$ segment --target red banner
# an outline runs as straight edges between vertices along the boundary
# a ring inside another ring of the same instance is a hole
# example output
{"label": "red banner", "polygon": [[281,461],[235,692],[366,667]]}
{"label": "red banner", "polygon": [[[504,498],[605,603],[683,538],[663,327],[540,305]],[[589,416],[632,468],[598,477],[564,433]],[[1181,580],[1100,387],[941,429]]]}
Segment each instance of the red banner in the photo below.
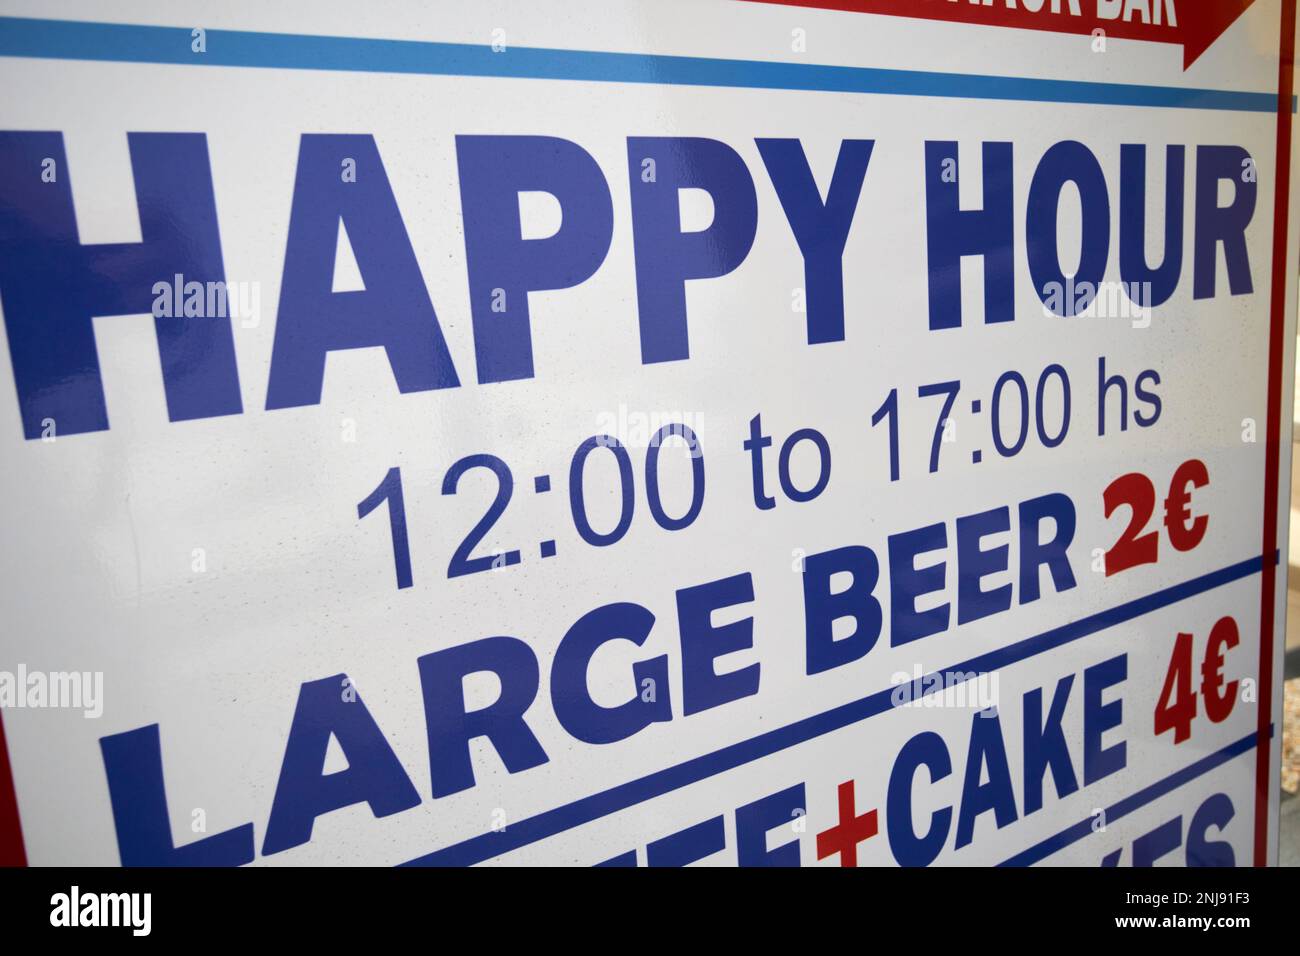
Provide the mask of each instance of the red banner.
{"label": "red banner", "polygon": [[1250,7],[1255,0],[1181,0],[1069,0],[995,0],[989,5],[968,0],[753,0],[759,2],[1018,29],[1030,29],[1090,36],[1101,30],[1107,38],[1182,45],[1186,70]]}

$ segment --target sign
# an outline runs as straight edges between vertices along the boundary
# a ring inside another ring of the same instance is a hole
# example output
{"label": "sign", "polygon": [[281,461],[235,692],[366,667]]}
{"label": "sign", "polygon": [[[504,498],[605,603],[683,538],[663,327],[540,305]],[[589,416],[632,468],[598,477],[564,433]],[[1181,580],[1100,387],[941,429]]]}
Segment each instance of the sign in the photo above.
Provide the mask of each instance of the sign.
{"label": "sign", "polygon": [[1297,244],[1291,205],[1295,0],[1042,0],[1003,4],[880,0],[405,4],[48,4],[13,0],[0,21],[0,400],[4,629],[0,641],[0,863],[131,865],[1262,865],[1276,858],[1278,753]]}

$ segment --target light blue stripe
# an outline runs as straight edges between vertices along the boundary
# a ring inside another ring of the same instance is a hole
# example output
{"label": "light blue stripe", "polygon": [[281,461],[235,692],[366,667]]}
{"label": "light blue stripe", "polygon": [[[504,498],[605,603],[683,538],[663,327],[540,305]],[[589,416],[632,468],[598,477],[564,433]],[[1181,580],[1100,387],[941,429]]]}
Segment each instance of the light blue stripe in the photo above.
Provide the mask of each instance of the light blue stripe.
{"label": "light blue stripe", "polygon": [[448,75],[812,91],[1274,113],[1277,95],[1270,93],[1056,80],[761,61],[518,47],[497,54],[487,45],[217,30],[206,31],[206,53],[192,53],[190,28],[0,17],[0,56],[103,61],[433,75]]}

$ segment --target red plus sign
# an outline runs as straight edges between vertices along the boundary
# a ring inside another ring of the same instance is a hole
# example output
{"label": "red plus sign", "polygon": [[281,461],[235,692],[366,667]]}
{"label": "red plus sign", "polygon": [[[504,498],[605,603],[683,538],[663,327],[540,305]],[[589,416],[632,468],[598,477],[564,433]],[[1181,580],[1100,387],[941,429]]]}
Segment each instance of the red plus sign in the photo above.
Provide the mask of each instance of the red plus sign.
{"label": "red plus sign", "polygon": [[837,853],[841,855],[841,867],[857,867],[857,845],[878,833],[877,812],[875,808],[860,816],[855,815],[855,785],[853,780],[838,785],[839,824],[817,835],[817,858],[820,860]]}

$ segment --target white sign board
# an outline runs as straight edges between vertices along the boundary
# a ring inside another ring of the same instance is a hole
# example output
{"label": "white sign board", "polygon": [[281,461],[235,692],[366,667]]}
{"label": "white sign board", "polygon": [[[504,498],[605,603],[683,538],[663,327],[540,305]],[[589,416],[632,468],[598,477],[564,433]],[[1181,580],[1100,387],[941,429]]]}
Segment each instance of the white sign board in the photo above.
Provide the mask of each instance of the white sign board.
{"label": "white sign board", "polygon": [[1289,194],[1295,0],[982,4],[939,2],[193,3],[4,2],[0,25],[0,489],[0,718],[0,855],[33,864],[1250,865],[1275,857],[1279,730],[1296,248]]}

